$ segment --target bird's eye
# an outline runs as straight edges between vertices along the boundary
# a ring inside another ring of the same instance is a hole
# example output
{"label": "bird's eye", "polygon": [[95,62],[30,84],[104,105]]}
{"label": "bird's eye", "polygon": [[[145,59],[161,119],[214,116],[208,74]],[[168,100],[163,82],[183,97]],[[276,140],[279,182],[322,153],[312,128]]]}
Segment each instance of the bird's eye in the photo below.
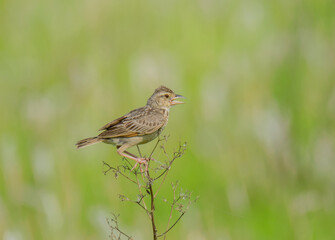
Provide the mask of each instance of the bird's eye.
{"label": "bird's eye", "polygon": [[169,98],[169,95],[167,94],[164,95],[166,96],[164,97]]}

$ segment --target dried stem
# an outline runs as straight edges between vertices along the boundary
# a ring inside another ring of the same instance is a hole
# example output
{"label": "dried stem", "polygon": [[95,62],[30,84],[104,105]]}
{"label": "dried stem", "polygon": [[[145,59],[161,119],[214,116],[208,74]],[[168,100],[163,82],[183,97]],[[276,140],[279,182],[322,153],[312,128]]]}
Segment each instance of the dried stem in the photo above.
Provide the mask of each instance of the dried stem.
{"label": "dried stem", "polygon": [[119,166],[116,168],[111,166],[107,163],[104,161],[103,160],[103,165],[108,167],[110,169],[104,170],[103,169],[103,173],[106,175],[110,170],[114,170],[113,171],[115,175],[115,178],[119,177],[118,176],[119,173],[121,175],[130,181],[136,184],[138,183],[136,182],[124,174],[120,171],[120,166]]}
{"label": "dried stem", "polygon": [[[150,181],[149,184],[149,188],[151,203],[151,213],[150,211],[152,225],[153,237],[154,240],[157,240],[157,231],[154,215],[155,208],[154,201],[154,196],[152,186],[152,181]],[[150,176],[149,177],[150,179]]]}
{"label": "dried stem", "polygon": [[183,212],[179,217],[170,228],[169,228],[163,233],[157,236],[157,237],[161,237],[164,236],[164,240],[166,238],[166,234],[178,223],[180,219],[184,216],[185,212]]}
{"label": "dried stem", "polygon": [[[141,207],[147,214],[151,222],[153,240],[157,240],[160,236],[166,238],[166,234],[175,227],[175,226],[185,214],[191,203],[191,192],[180,192],[177,195],[177,190],[179,186],[179,183],[172,184],[173,195],[173,199],[170,204],[167,200],[163,200],[170,205],[170,212],[164,233],[158,234],[157,225],[155,221],[155,202],[156,198],[167,178],[167,176],[174,162],[183,155],[186,149],[186,143],[182,144],[179,144],[179,148],[170,156],[167,152],[165,145],[168,139],[165,135],[163,138],[159,138],[149,155],[147,163],[142,165],[131,171],[132,165],[127,158],[123,158],[123,164],[116,167],[114,167],[103,161],[103,167],[108,169],[102,170],[106,176],[108,172],[113,171],[116,180],[120,176],[136,185],[138,190],[138,198],[135,200],[119,194],[121,201],[127,201],[135,203]],[[118,228],[117,218],[118,216],[114,215],[114,217],[108,221],[111,229],[111,239],[121,239],[121,237],[125,237],[129,239],[134,239],[122,231]],[[166,159],[164,163],[162,163],[152,158],[157,149],[161,149]],[[179,217],[171,224],[173,214],[174,210],[180,212]],[[154,186],[157,180],[160,180],[158,186],[154,192]],[[186,207],[181,203],[188,199],[188,203]],[[139,146],[137,148],[140,158],[142,155]]]}
{"label": "dried stem", "polygon": [[[111,234],[110,236],[112,240],[121,239],[121,236],[127,237],[128,239],[129,240],[133,240],[133,238],[125,233],[121,230],[120,229],[118,223],[118,216],[114,214],[113,214],[112,218],[108,219],[107,220],[108,225],[109,225],[111,230]],[[118,233],[115,233],[116,232]]]}

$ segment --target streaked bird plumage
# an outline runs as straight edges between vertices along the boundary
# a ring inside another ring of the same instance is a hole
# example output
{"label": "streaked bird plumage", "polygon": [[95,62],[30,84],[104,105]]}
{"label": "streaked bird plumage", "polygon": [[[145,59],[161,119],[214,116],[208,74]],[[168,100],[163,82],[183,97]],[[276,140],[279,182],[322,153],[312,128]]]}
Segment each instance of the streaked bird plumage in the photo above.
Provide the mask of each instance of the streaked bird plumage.
{"label": "streaked bird plumage", "polygon": [[170,107],[174,105],[184,103],[174,100],[178,98],[183,98],[183,96],[176,94],[170,89],[162,85],[161,87],[157,88],[153,94],[148,100],[145,106],[134,110],[108,123],[99,129],[99,131],[103,131],[97,136],[88,138],[81,140],[76,143],[77,148],[81,148],[92,145],[96,143],[101,142],[112,144],[116,146],[120,155],[134,160],[140,163],[144,163],[148,159],[139,158],[127,152],[126,149],[133,146],[150,142],[158,136],[164,128],[168,122]]}

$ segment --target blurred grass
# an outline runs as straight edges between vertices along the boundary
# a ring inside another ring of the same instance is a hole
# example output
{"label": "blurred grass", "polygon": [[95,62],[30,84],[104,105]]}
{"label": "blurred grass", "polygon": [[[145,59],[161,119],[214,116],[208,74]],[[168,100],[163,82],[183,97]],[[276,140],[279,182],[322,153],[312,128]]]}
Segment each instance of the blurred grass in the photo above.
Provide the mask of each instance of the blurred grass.
{"label": "blurred grass", "polygon": [[[77,151],[73,144],[79,139],[96,134],[95,130],[107,122],[136,107],[142,106],[155,88],[163,83],[187,98],[187,104],[174,108],[165,134],[170,134],[169,148],[176,147],[179,140],[188,142],[189,149],[171,172],[170,181],[179,179],[183,187],[193,190],[200,198],[170,235],[170,239],[333,239],[335,214],[335,158],[335,109],[335,7],[333,1],[267,1],[263,0],[243,1],[124,1],[49,1],[11,1],[0,1],[0,152],[0,238],[7,239],[107,239],[108,227],[105,219],[112,212],[121,213],[121,226],[138,239],[150,239],[150,226],[140,209],[118,200],[118,193],[133,193],[130,185],[122,181],[115,181],[112,175],[104,176],[101,171],[103,160],[120,161],[113,148],[103,144]],[[157,216],[160,225],[167,219],[163,208]],[[148,151],[154,143],[142,148]]]}

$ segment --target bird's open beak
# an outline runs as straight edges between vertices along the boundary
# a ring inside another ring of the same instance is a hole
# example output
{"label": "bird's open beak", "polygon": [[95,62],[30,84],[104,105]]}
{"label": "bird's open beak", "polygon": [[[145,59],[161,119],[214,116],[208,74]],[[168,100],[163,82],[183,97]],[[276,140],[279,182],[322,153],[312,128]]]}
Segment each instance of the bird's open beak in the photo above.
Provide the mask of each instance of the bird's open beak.
{"label": "bird's open beak", "polygon": [[186,98],[184,96],[176,94],[176,96],[175,97],[171,99],[171,105],[183,104],[184,102],[174,100],[180,98]]}

